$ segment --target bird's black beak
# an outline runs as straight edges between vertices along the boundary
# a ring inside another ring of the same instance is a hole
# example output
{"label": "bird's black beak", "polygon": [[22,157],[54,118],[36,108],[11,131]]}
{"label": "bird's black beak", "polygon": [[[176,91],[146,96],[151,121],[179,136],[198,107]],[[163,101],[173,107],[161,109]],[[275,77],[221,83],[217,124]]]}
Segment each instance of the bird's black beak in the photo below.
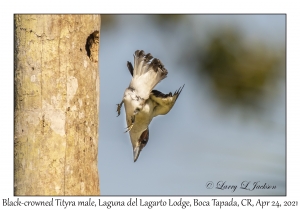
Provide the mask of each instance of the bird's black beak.
{"label": "bird's black beak", "polygon": [[137,158],[138,160],[139,155],[142,150],[146,145],[148,141],[149,137],[149,128],[147,128],[141,135],[139,139],[137,144],[136,145],[133,150],[134,162],[136,162]]}
{"label": "bird's black beak", "polygon": [[135,147],[133,151],[134,161],[135,163],[138,158],[141,150],[141,147],[138,145],[136,146]]}

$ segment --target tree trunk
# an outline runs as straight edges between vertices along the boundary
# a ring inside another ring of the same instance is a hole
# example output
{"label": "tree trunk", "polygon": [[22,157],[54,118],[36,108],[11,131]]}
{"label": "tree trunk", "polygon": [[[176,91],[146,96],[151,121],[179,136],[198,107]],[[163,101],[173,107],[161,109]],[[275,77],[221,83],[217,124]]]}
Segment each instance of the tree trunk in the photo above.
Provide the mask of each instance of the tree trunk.
{"label": "tree trunk", "polygon": [[15,15],[15,53],[14,80],[15,84],[14,117],[14,195],[100,195],[97,164],[98,144],[98,136],[99,90],[100,84],[98,66],[98,55],[100,31],[100,15]]}

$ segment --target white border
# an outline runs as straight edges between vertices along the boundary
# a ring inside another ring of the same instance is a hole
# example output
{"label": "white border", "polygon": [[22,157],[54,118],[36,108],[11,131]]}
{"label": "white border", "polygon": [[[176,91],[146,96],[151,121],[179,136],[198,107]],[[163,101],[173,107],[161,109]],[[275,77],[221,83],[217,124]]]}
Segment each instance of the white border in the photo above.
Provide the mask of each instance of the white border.
{"label": "white border", "polygon": [[[263,197],[233,197],[239,203],[244,199],[276,201],[282,202],[290,200],[297,200],[300,206],[298,194],[300,188],[299,179],[299,129],[299,103],[298,99],[299,95],[299,48],[299,23],[300,21],[299,10],[295,1],[248,1],[190,1],[179,2],[145,1],[90,1],[78,2],[60,1],[54,0],[47,2],[28,0],[26,1],[11,1],[1,4],[1,39],[1,67],[0,71],[1,85],[0,91],[1,99],[1,133],[0,162],[1,166],[0,193],[0,205],[2,210],[3,200],[9,198],[13,200],[19,198],[24,201],[27,200],[48,200],[52,197],[13,197],[13,14],[18,13],[121,13],[195,13],[237,13],[241,14],[246,13],[287,13],[287,120],[287,196]],[[231,197],[222,197],[183,197],[184,200],[189,200],[193,201],[193,198],[205,201],[215,198],[221,201],[230,201]],[[130,197],[100,197],[101,200],[129,200]],[[69,200],[88,200],[87,197],[68,197],[62,199]],[[158,197],[142,197],[146,200],[156,200],[161,199]],[[164,200],[170,199],[174,199],[174,197],[163,197]],[[131,209],[134,207],[123,207],[122,209]],[[213,209],[220,209],[220,207],[210,207]],[[270,207],[264,207],[264,209],[275,209]],[[91,199],[98,201],[97,196]],[[155,209],[162,209],[159,207],[152,207]],[[113,206],[112,209],[119,209]],[[175,197],[175,199],[180,199],[180,197]],[[63,197],[54,197],[57,199]]]}

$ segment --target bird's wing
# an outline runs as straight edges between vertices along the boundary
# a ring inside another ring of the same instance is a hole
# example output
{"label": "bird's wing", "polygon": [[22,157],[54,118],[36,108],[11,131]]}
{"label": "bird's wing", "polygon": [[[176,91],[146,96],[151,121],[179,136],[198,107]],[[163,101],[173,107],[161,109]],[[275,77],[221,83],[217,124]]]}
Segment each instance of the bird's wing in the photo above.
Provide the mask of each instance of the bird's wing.
{"label": "bird's wing", "polygon": [[181,87],[177,90],[176,89],[175,93],[172,95],[171,91],[169,94],[164,94],[159,91],[153,89],[150,95],[150,99],[156,102],[157,104],[154,109],[153,112],[154,117],[158,115],[164,115],[166,114],[171,110],[179,96],[184,86],[184,85]]}

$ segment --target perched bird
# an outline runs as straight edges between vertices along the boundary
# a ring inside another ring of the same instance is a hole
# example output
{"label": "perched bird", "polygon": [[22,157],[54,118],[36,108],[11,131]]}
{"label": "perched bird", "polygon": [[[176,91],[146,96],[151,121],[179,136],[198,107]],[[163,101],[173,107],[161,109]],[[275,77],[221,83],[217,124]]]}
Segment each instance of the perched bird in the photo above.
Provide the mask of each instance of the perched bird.
{"label": "perched bird", "polygon": [[127,65],[128,69],[132,76],[132,79],[128,87],[124,93],[123,99],[120,104],[117,104],[118,117],[120,113],[123,102],[125,105],[126,118],[127,126],[127,130],[124,132],[129,132],[133,149],[134,162],[137,160],[141,151],[147,144],[149,137],[149,130],[148,126],[153,118],[159,115],[166,115],[172,108],[180,94],[184,86],[180,87],[175,93],[164,94],[159,91],[153,89],[157,84],[167,76],[168,72],[160,60],[152,57],[151,53],[145,54],[143,50],[136,50],[134,56],[134,68],[128,60]]}

